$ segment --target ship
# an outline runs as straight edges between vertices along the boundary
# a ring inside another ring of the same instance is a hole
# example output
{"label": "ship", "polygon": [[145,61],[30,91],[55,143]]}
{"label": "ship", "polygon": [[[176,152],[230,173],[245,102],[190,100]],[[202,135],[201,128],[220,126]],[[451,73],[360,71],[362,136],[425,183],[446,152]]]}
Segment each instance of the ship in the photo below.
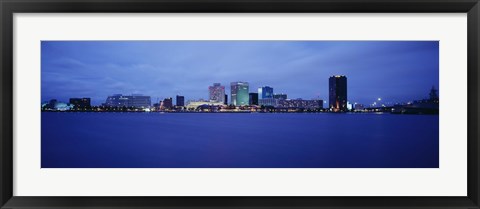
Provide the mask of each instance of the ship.
{"label": "ship", "polygon": [[433,85],[432,87],[429,94],[429,98],[427,99],[418,100],[408,103],[404,105],[395,105],[392,109],[392,113],[395,114],[439,114],[439,97],[437,91]]}

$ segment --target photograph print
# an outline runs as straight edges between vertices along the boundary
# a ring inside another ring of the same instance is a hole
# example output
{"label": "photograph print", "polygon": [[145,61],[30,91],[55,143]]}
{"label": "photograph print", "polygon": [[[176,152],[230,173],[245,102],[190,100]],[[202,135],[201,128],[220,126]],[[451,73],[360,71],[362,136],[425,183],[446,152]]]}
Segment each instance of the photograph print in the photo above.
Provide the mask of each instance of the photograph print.
{"label": "photograph print", "polygon": [[439,41],[257,41],[228,40],[208,41],[62,41],[41,41],[41,168],[439,168]]}

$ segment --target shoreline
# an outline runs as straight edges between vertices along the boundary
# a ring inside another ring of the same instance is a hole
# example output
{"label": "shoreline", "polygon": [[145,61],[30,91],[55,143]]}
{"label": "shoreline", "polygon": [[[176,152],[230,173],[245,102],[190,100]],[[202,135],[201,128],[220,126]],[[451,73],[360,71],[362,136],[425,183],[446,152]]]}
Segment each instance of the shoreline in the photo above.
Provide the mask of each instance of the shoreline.
{"label": "shoreline", "polygon": [[160,114],[226,114],[230,113],[239,114],[381,114],[404,115],[440,115],[438,114],[430,114],[422,113],[424,114],[406,113],[381,112],[253,112],[249,111],[229,112],[155,112],[135,111],[41,111],[42,113],[46,112],[61,113],[137,113]]}

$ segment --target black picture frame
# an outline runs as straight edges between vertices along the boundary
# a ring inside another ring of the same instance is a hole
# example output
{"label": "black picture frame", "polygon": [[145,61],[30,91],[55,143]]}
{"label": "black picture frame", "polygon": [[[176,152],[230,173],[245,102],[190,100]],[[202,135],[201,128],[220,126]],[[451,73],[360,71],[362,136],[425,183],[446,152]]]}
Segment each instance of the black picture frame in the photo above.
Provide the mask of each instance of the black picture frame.
{"label": "black picture frame", "polygon": [[[479,65],[480,56],[479,37],[480,4],[478,0],[323,0],[138,0],[0,0],[1,20],[1,53],[0,58],[1,70],[0,79],[1,117],[0,170],[0,202],[1,208],[313,208],[474,208],[479,208],[479,135],[478,123]],[[307,197],[29,197],[13,196],[13,111],[14,107],[13,102],[13,13],[116,13],[152,13],[156,12],[175,13],[197,12],[230,13],[284,13],[392,13],[467,13],[468,23],[468,182],[468,195],[464,197]]]}

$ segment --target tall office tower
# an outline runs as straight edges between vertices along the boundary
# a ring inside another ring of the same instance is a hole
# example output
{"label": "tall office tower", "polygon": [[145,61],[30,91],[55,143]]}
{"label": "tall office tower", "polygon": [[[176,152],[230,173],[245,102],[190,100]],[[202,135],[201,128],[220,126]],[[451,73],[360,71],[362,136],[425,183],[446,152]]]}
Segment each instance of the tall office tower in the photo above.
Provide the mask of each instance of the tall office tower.
{"label": "tall office tower", "polygon": [[268,86],[266,86],[258,88],[258,98],[261,99],[269,99],[273,98],[273,88]]}
{"label": "tall office tower", "polygon": [[228,105],[228,96],[229,95],[225,94],[224,104],[227,105]]}
{"label": "tall office tower", "polygon": [[177,95],[176,98],[176,106],[181,107],[185,106],[185,103],[184,96]]}
{"label": "tall office tower", "polygon": [[249,105],[258,105],[258,93],[249,93]]}
{"label": "tall office tower", "polygon": [[213,86],[209,86],[209,98],[210,102],[224,103],[224,102],[225,96],[224,98],[225,92],[225,88],[223,85],[222,87],[220,83],[214,83]]}
{"label": "tall office tower", "polygon": [[337,75],[335,76],[331,76],[329,79],[329,109],[336,112],[343,111],[347,111],[347,77],[343,75]]}
{"label": "tall office tower", "polygon": [[161,109],[172,109],[173,105],[173,99],[171,98],[165,98],[162,103]]}
{"label": "tall office tower", "polygon": [[231,82],[231,104],[235,106],[240,106],[249,105],[249,86],[248,82]]}

